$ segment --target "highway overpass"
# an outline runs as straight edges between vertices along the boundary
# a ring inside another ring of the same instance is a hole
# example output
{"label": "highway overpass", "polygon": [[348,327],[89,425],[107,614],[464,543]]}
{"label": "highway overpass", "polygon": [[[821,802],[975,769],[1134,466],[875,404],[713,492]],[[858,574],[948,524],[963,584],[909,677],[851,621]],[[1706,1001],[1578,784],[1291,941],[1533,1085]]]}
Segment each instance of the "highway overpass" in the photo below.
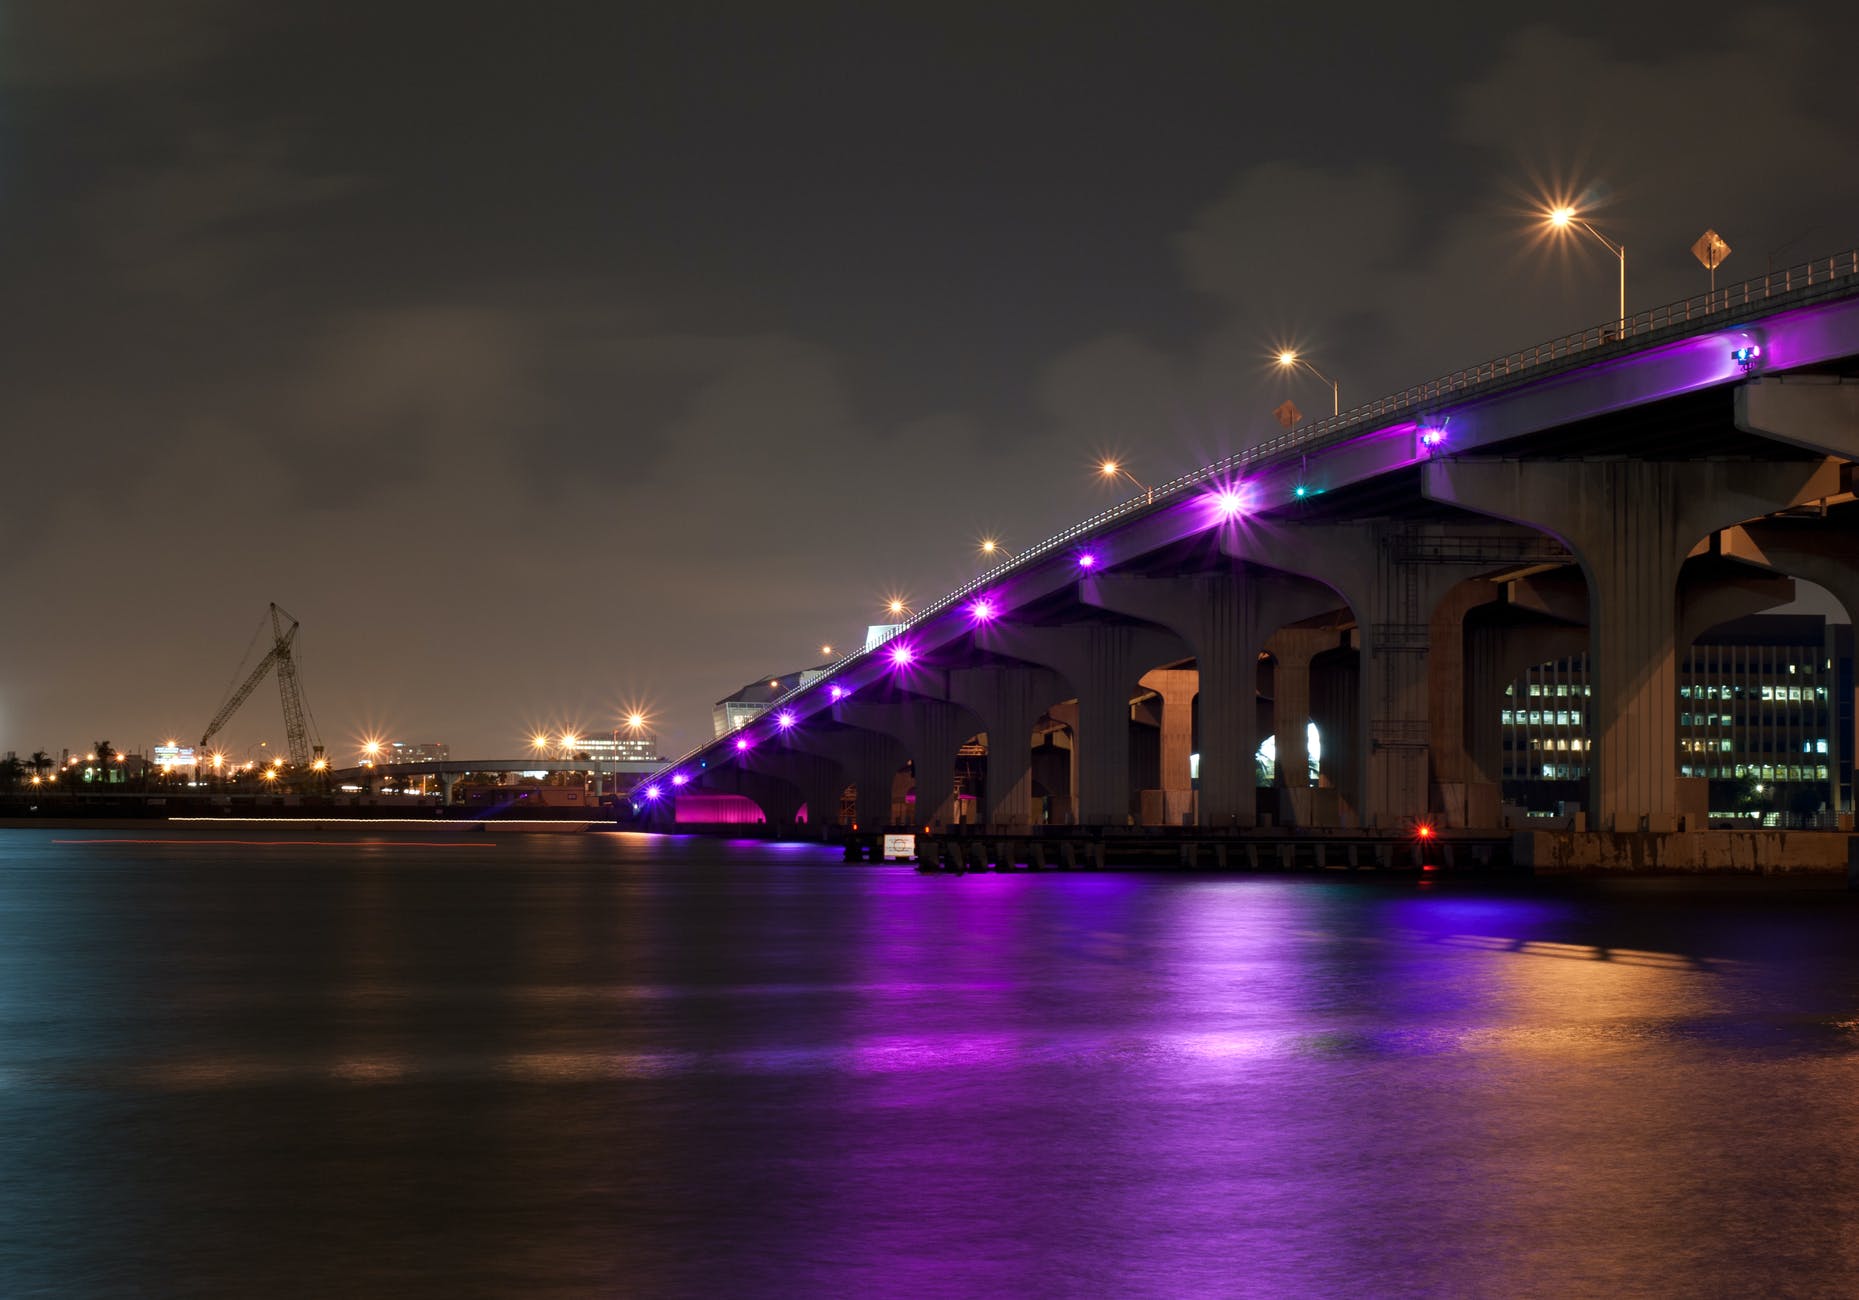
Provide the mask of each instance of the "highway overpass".
{"label": "highway overpass", "polygon": [[[1253,756],[1263,735],[1274,735],[1284,787],[1263,814],[1279,824],[1318,828],[1493,827],[1499,814],[1493,723],[1505,685],[1530,664],[1586,650],[1593,676],[1583,732],[1590,830],[1663,834],[1702,826],[1703,784],[1677,772],[1677,667],[1692,639],[1715,623],[1788,600],[1795,576],[1817,583],[1859,614],[1859,507],[1851,494],[1859,444],[1859,254],[1849,251],[1470,366],[1267,441],[1082,521],[918,611],[890,642],[840,659],[825,677],[785,695],[751,725],[658,767],[636,796],[646,818],[666,821],[687,792],[729,792],[753,799],[773,823],[834,821],[848,785],[865,828],[890,821],[895,774],[911,766],[914,824],[940,830],[953,820],[956,749],[969,740],[987,743],[987,780],[979,817],[992,830],[1034,825],[1033,736],[1060,734],[1071,774],[1054,819],[1087,828],[1188,820],[1202,831],[1243,831],[1261,820]],[[1135,700],[1161,721],[1160,790],[1132,786],[1129,729]],[[1304,763],[1307,720],[1331,720],[1317,784]]]}

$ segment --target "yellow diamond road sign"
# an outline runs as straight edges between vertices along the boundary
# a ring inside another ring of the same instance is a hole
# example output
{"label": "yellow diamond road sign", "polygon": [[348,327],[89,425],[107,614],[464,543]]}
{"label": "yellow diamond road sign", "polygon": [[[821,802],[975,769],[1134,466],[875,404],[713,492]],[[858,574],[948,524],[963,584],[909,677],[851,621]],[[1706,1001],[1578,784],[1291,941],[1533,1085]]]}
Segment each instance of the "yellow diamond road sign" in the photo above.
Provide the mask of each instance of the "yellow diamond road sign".
{"label": "yellow diamond road sign", "polygon": [[1708,269],[1714,271],[1728,256],[1732,250],[1725,240],[1713,229],[1707,229],[1691,247],[1691,251],[1700,263]]}
{"label": "yellow diamond road sign", "polygon": [[1293,428],[1303,420],[1303,414],[1291,401],[1287,400],[1275,409],[1273,413],[1280,424],[1287,429]]}

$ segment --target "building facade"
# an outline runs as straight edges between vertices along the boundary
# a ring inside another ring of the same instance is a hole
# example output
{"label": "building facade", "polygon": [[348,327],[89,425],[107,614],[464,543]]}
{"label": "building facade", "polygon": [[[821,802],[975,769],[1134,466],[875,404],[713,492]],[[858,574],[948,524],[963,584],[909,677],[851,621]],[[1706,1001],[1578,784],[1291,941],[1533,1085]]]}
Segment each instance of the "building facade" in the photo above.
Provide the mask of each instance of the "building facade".
{"label": "building facade", "polygon": [[[1760,821],[1768,825],[1800,824],[1805,818],[1853,811],[1853,758],[1856,742],[1852,627],[1809,615],[1763,615],[1722,624],[1701,636],[1680,665],[1677,706],[1678,776],[1708,782],[1708,808],[1713,824]],[[1579,808],[1591,750],[1589,665],[1586,654],[1536,666],[1508,688],[1501,712],[1505,800],[1535,811]]]}

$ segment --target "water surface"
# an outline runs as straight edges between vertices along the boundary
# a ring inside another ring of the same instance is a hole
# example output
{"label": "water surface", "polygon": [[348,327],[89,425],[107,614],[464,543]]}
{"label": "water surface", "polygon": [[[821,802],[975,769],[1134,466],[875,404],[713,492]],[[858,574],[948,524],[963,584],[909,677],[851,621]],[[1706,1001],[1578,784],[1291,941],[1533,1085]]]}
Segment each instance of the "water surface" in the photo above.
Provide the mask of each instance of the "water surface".
{"label": "water surface", "polygon": [[920,876],[906,868],[847,865],[820,848],[615,835],[208,835],[126,831],[0,831],[0,1295],[1250,1295],[1828,1294],[1852,1291],[1859,1263],[1859,901],[1831,886],[1662,882],[1581,888],[1166,875]]}

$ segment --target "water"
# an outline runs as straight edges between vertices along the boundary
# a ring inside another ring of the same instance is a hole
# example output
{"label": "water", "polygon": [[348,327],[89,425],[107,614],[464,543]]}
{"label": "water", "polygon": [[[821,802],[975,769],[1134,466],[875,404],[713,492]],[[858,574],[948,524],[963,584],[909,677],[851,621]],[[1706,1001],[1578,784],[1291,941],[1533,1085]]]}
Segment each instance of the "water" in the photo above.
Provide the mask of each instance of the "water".
{"label": "water", "polygon": [[14,1296],[925,1295],[1825,1295],[1854,1289],[1859,1260],[1859,900],[1829,886],[1649,884],[1530,890],[1329,880],[1121,875],[922,877],[907,869],[844,865],[822,849],[623,836],[211,837],[128,831],[0,831],[0,1295]]}

